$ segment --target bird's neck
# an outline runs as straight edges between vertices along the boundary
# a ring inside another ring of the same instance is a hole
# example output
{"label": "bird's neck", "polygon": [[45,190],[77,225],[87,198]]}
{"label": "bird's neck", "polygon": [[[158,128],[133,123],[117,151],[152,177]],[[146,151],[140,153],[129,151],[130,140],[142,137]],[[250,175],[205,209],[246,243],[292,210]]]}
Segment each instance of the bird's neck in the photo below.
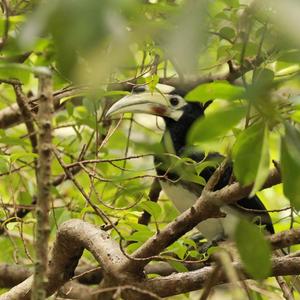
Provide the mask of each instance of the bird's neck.
{"label": "bird's neck", "polygon": [[[175,154],[179,155],[183,152],[186,145],[186,139],[188,131],[190,128],[192,124],[191,122],[177,122],[171,119],[167,118],[165,119],[166,127],[165,132],[163,138],[163,143],[166,151],[168,152],[172,152]],[[171,143],[172,145],[169,144]]]}

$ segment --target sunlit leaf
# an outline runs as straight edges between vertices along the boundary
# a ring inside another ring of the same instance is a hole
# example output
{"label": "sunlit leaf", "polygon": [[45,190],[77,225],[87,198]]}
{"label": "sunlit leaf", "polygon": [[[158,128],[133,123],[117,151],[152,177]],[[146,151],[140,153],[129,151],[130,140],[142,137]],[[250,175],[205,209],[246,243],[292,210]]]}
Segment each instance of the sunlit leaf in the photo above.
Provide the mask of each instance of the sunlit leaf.
{"label": "sunlit leaf", "polygon": [[254,183],[250,196],[254,196],[254,195],[263,185],[268,176],[269,172],[270,155],[269,154],[269,144],[268,140],[269,138],[268,129],[266,125],[265,127],[262,142],[262,147],[260,155],[260,159]]}
{"label": "sunlit leaf", "polygon": [[17,160],[21,158],[23,159],[25,158],[29,158],[33,159],[38,157],[39,156],[35,153],[25,152],[16,152],[14,153],[10,156],[10,158],[11,162],[15,162]]}
{"label": "sunlit leaf", "polygon": [[260,123],[255,125],[248,128],[239,135],[233,148],[234,169],[234,173],[239,182],[240,182],[244,185],[250,184],[254,182],[254,185],[251,193],[252,195],[261,188],[265,181],[268,175],[269,165],[268,129],[264,124]]}
{"label": "sunlit leaf", "polygon": [[225,134],[237,124],[244,116],[246,112],[245,108],[240,106],[232,106],[220,110],[196,121],[192,126],[188,134],[188,141],[191,145],[196,142],[204,142],[212,140]]}
{"label": "sunlit leaf", "polygon": [[150,201],[147,201],[140,203],[139,206],[146,211],[156,219],[161,215],[161,209],[160,205],[156,202]]}
{"label": "sunlit leaf", "polygon": [[188,270],[186,266],[182,263],[177,261],[172,260],[168,260],[168,263],[178,272],[188,272]]}
{"label": "sunlit leaf", "polygon": [[23,139],[12,137],[5,136],[5,137],[0,138],[0,143],[8,145],[13,145],[11,146],[15,145],[24,146],[30,145],[29,144],[28,140],[24,139]]}
{"label": "sunlit leaf", "polygon": [[227,82],[220,82],[216,81],[212,83],[202,84],[198,86],[192,90],[186,95],[185,99],[189,101],[193,101],[206,102],[209,100],[215,99],[220,98],[218,99],[232,100],[241,99],[243,98],[245,94],[245,90],[243,87],[237,86],[232,85]]}
{"label": "sunlit leaf", "polygon": [[9,171],[9,162],[8,157],[4,155],[0,155],[0,171],[1,173],[5,173]]}
{"label": "sunlit leaf", "polygon": [[235,32],[233,28],[225,26],[226,27],[221,28],[220,33],[220,35],[226,39],[230,39],[229,40],[235,37]]}
{"label": "sunlit leaf", "polygon": [[246,270],[254,279],[263,279],[269,276],[271,271],[271,249],[269,244],[266,240],[264,236],[259,227],[243,219],[241,219],[239,223],[236,227],[235,239],[237,244],[237,247]]}
{"label": "sunlit leaf", "polygon": [[300,173],[300,134],[298,130],[294,127],[286,123],[285,128],[285,134],[281,140],[281,167],[283,187],[283,191],[286,196],[290,200],[292,205],[298,210],[300,210],[300,195],[299,191]]}
{"label": "sunlit leaf", "polygon": [[188,249],[187,246],[182,243],[182,241],[177,241],[172,244],[172,245],[168,247],[168,251],[170,251],[176,254],[180,259],[184,259],[184,258],[186,254]]}
{"label": "sunlit leaf", "polygon": [[148,240],[153,234],[152,232],[144,231],[138,231],[140,232],[135,232],[125,239],[127,239],[129,241],[144,242]]}

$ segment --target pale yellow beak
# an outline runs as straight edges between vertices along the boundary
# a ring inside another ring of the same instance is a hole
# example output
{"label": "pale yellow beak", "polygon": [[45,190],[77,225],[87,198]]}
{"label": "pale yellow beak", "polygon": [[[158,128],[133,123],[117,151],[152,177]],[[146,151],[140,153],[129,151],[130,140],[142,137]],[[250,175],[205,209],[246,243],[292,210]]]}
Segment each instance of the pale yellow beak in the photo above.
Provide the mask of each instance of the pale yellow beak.
{"label": "pale yellow beak", "polygon": [[161,116],[168,116],[173,111],[169,105],[169,102],[165,95],[158,92],[144,92],[144,93],[128,95],[122,98],[111,106],[107,112],[105,117],[109,117],[114,115],[128,112],[135,113],[143,113]]}

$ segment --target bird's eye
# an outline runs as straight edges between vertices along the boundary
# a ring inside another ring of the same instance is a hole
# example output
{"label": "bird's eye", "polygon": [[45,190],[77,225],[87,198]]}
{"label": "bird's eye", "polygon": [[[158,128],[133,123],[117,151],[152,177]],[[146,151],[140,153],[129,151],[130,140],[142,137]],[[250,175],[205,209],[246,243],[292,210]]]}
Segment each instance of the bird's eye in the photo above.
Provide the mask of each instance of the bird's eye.
{"label": "bird's eye", "polygon": [[173,98],[170,98],[170,103],[173,107],[174,106],[178,105],[179,101],[179,99],[175,97],[171,97]]}

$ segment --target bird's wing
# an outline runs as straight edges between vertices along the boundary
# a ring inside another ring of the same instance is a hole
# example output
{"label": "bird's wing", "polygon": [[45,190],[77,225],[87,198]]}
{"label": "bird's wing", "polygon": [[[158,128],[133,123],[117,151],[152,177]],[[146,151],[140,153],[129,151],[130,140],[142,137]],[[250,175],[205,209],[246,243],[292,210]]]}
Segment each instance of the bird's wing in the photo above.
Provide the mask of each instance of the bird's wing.
{"label": "bird's wing", "polygon": [[[257,224],[265,226],[267,231],[274,234],[274,230],[271,218],[266,208],[262,202],[256,194],[255,196],[251,197],[246,197],[241,199],[235,203],[230,205],[235,210],[240,214],[255,222]],[[221,177],[215,186],[214,190],[218,190],[226,186],[232,179],[232,171],[233,169],[232,162],[228,162],[228,163]],[[204,169],[199,175],[203,177],[207,182],[214,172],[215,168],[210,166]],[[204,160],[221,160],[225,158],[218,153],[209,153]],[[194,154],[190,157],[196,161],[197,157],[201,158],[201,154]],[[202,162],[203,160],[203,153],[202,155]]]}
{"label": "bird's wing", "polygon": [[[209,179],[215,171],[217,165],[226,158],[218,153],[209,153],[206,157],[203,152],[194,152],[186,155],[186,157],[199,164],[201,171],[199,173],[199,180],[197,181],[195,173],[193,173],[193,168],[188,169],[183,164],[176,165],[178,166],[174,168],[170,168],[171,163],[169,157],[165,158],[158,156],[155,157],[155,163],[158,175],[165,176],[168,181],[175,183],[180,180],[180,184],[188,190],[195,194],[197,197],[201,195],[203,188],[203,186]],[[257,195],[249,198],[247,197],[241,199],[235,203],[228,205],[235,211],[237,215],[244,216],[248,219],[251,220],[260,225],[264,225],[269,233],[274,233],[274,230],[270,216],[264,205],[261,201]],[[224,188],[232,179],[232,171],[233,169],[232,162],[229,161],[221,177],[215,186],[214,190],[218,190]],[[205,166],[202,170],[201,168],[201,163]],[[187,169],[187,173],[185,169]]]}

